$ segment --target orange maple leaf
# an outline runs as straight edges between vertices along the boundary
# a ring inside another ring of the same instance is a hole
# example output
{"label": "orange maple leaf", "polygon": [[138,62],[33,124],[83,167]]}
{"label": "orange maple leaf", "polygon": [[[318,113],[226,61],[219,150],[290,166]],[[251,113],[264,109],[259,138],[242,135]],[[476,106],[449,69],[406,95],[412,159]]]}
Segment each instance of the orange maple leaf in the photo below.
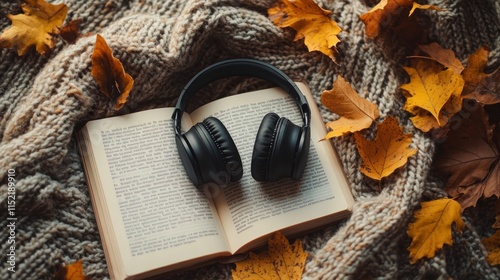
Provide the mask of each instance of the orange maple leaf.
{"label": "orange maple leaf", "polygon": [[111,50],[102,36],[98,34],[96,38],[96,41],[93,52],[91,57],[92,61],[92,67],[91,74],[99,85],[99,88],[102,93],[109,97],[113,97],[118,95],[115,105],[115,110],[119,110],[123,107],[127,100],[134,83],[133,79],[129,74],[125,73],[122,63],[117,58],[113,56]]}
{"label": "orange maple leaf", "polygon": [[258,254],[250,252],[248,259],[236,263],[236,269],[232,270],[232,276],[234,280],[269,279],[279,279],[300,280],[302,276],[306,259],[308,254],[303,251],[301,242],[297,239],[291,246],[286,238],[281,232],[277,232],[268,242],[268,251],[263,251]]}
{"label": "orange maple leaf", "polygon": [[77,261],[66,266],[62,266],[56,273],[54,276],[54,280],[88,280],[87,276],[83,273],[83,264],[81,259]]}
{"label": "orange maple leaf", "polygon": [[341,30],[337,23],[330,18],[331,12],[320,7],[311,0],[278,0],[273,6],[268,9],[268,15],[275,25],[279,27],[291,27],[297,31],[294,41],[303,39],[309,51],[319,51],[328,56],[334,60],[335,48],[337,44],[341,41],[337,36]]}
{"label": "orange maple leaf", "polygon": [[392,174],[396,169],[401,167],[406,163],[408,158],[416,153],[416,150],[409,148],[412,140],[412,134],[405,134],[399,125],[396,118],[390,116],[381,123],[377,125],[378,129],[376,138],[372,141],[367,140],[361,133],[357,132],[353,135],[356,141],[358,151],[363,162],[360,168],[361,172],[372,179],[379,180]]}
{"label": "orange maple leaf", "polygon": [[65,4],[54,5],[47,3],[43,0],[26,0],[26,3],[22,5],[23,14],[12,15],[10,14],[6,16],[12,21],[12,26],[4,31],[0,36],[0,47],[5,48],[9,48],[16,47],[19,56],[25,55],[31,46],[35,46],[37,52],[43,55],[55,46],[55,35],[59,33],[59,28],[65,20],[68,9]]}
{"label": "orange maple leaf", "polygon": [[323,91],[321,98],[321,102],[330,110],[341,117],[337,120],[325,124],[332,130],[324,137],[327,139],[334,137],[341,136],[345,133],[358,131],[370,127],[374,120],[379,117],[379,111],[377,105],[361,97],[356,92],[343,77],[339,76],[335,82],[332,89]]}
{"label": "orange maple leaf", "polygon": [[452,245],[452,224],[454,223],[457,231],[461,232],[465,226],[460,214],[461,210],[460,204],[454,200],[445,198],[426,202],[421,202],[421,209],[414,211],[414,222],[409,224],[407,231],[408,236],[412,238],[412,242],[408,249],[410,253],[410,262],[413,264],[424,257],[431,258],[435,256],[436,251],[440,250],[444,244]]}
{"label": "orange maple leaf", "polygon": [[410,82],[399,87],[404,90],[404,94],[407,99],[403,109],[415,115],[410,118],[415,126],[424,132],[427,132],[432,129],[445,126],[453,115],[460,111],[462,104],[461,93],[464,85],[464,81],[461,75],[456,73],[450,69],[445,69],[439,64],[434,61],[425,59],[416,59],[412,67],[404,67],[410,78]]}

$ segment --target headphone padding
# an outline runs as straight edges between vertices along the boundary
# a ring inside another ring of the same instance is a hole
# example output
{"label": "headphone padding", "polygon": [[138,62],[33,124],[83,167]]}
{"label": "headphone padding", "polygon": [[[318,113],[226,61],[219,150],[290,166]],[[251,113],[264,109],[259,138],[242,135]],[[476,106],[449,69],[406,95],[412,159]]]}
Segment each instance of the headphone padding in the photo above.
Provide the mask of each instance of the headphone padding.
{"label": "headphone padding", "polygon": [[232,138],[224,125],[217,118],[213,117],[207,117],[202,123],[206,130],[209,134],[213,140],[213,142],[219,152],[223,162],[224,162],[226,171],[230,176],[231,181],[237,181],[241,179],[243,172],[241,158],[234,142]]}
{"label": "headphone padding", "polygon": [[267,113],[264,117],[259,127],[255,142],[253,151],[252,156],[251,169],[251,173],[253,178],[258,181],[267,181],[269,176],[269,166],[273,147],[273,143],[275,139],[276,129],[278,122],[280,118],[277,114],[273,113]]}

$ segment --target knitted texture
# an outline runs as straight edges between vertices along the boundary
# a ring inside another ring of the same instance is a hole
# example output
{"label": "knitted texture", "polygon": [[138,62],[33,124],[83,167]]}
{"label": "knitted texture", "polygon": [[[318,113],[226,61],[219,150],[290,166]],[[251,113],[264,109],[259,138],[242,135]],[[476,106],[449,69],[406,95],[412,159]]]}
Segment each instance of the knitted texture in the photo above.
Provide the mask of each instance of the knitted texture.
{"label": "knitted texture", "polygon": [[[405,231],[414,211],[421,201],[444,197],[443,183],[433,177],[430,168],[435,148],[434,139],[414,128],[403,109],[404,99],[398,87],[408,81],[401,66],[411,50],[387,40],[367,38],[359,16],[370,10],[376,1],[348,0],[314,1],[333,12],[331,16],[342,29],[338,64],[318,52],[308,53],[302,42],[293,42],[293,30],[276,28],[267,17],[267,9],[275,0],[92,0],[64,0],[68,7],[68,20],[81,18],[82,37],[75,44],[67,45],[60,41],[48,56],[41,56],[32,52],[20,58],[13,49],[0,49],[0,225],[1,279],[50,279],[59,266],[83,259],[84,273],[92,279],[104,279],[109,277],[80,158],[73,138],[74,132],[89,120],[158,107],[173,106],[184,85],[198,71],[212,63],[226,58],[247,57],[263,60],[281,69],[293,79],[308,83],[326,122],[338,118],[319,103],[321,91],[331,88],[338,75],[344,76],[358,93],[378,105],[382,119],[391,114],[397,117],[407,133],[414,133],[412,147],[419,151],[404,166],[382,183],[382,192],[376,192],[378,184],[359,173],[360,159],[356,151],[353,137],[347,136],[332,140],[342,162],[356,200],[352,216],[347,220],[301,237],[309,254],[303,279],[500,279],[499,270],[485,262],[486,251],[479,240],[493,232],[486,224],[493,218],[492,206],[482,202],[465,216],[466,226],[463,232],[453,234],[453,246],[446,246],[433,258],[410,266],[407,248],[411,242]],[[423,12],[419,15],[432,40],[453,51],[465,64],[467,56],[483,44],[491,49],[489,66],[496,67],[500,64],[500,5],[498,0],[432,0],[442,11]],[[113,103],[100,93],[90,73],[91,63],[90,59],[97,32],[103,36],[136,82],[128,102],[118,113],[113,108]],[[270,86],[261,80],[235,77],[218,81],[201,90],[193,104],[193,108],[219,97]],[[9,167],[16,170],[16,273],[7,272],[8,233],[7,222],[7,174]],[[169,279],[230,279],[232,264],[215,264],[174,274]],[[0,2],[0,32],[11,24],[4,14],[20,12],[19,1],[9,0]]]}

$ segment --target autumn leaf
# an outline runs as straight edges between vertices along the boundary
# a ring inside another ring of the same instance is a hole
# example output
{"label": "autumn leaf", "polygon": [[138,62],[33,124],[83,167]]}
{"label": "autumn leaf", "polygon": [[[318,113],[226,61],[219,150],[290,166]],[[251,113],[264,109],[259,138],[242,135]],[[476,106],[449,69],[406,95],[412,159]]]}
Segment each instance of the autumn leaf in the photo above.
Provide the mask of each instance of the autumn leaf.
{"label": "autumn leaf", "polygon": [[361,97],[356,92],[343,77],[339,76],[335,82],[332,89],[323,91],[321,98],[321,102],[331,111],[339,115],[339,119],[325,124],[332,130],[324,137],[327,139],[334,137],[341,136],[345,133],[358,131],[370,127],[374,120],[379,117],[379,111],[377,105]]}
{"label": "autumn leaf", "polygon": [[414,222],[410,223],[407,229],[407,234],[412,240],[412,244],[407,248],[410,253],[410,263],[414,264],[419,260],[425,257],[430,258],[434,257],[436,252],[443,248],[444,244],[452,245],[452,224],[455,223],[455,228],[459,233],[464,229],[465,225],[461,217],[461,208],[459,203],[452,199],[445,198],[426,202],[421,202],[421,209],[414,211]]}
{"label": "autumn leaf", "polygon": [[341,29],[336,22],[330,19],[331,12],[320,7],[311,0],[278,0],[273,6],[268,9],[268,13],[269,17],[275,25],[282,28],[291,27],[296,31],[295,41],[302,39],[310,52],[315,51],[319,51],[328,56],[334,60],[335,48],[340,41],[337,35],[340,33]]}
{"label": "autumn leaf", "polygon": [[478,102],[484,104],[495,104],[500,103],[500,67],[495,70],[491,73],[487,74],[484,71],[487,65],[489,52],[487,48],[483,46],[474,53],[468,56],[468,64],[462,74],[465,82],[464,90],[462,94],[463,98],[476,100]]}
{"label": "autumn leaf", "polygon": [[88,279],[83,272],[83,266],[82,261],[81,259],[77,261],[66,266],[62,266],[56,273],[53,278],[55,280],[84,280]]}
{"label": "autumn leaf", "polygon": [[493,131],[494,127],[488,123],[486,112],[483,107],[479,106],[475,111],[468,112],[469,116],[461,119],[457,127],[448,133],[446,141],[439,145],[439,149],[434,162],[435,170],[441,174],[448,177],[445,188],[449,195],[456,198],[461,204],[463,209],[476,205],[479,198],[483,197],[489,197],[494,195],[500,198],[500,162],[499,149],[500,139],[495,141],[493,137]]}
{"label": "autumn leaf", "polygon": [[55,39],[54,35],[58,34],[59,28],[65,20],[68,9],[65,4],[53,5],[42,0],[26,0],[26,3],[22,5],[23,14],[14,15],[10,14],[6,15],[12,22],[12,26],[5,30],[0,36],[0,47],[5,48],[16,48],[19,56],[25,55],[31,46],[35,46],[36,51],[42,55],[54,47],[55,43]]}
{"label": "autumn leaf", "polygon": [[381,0],[379,3],[366,13],[360,16],[360,18],[365,25],[366,35],[371,38],[375,38],[381,34],[384,28],[390,28],[394,26],[392,21],[396,22],[396,20],[399,16],[401,14],[407,13],[407,17],[410,17],[416,9],[426,9],[439,10],[438,6],[428,5],[420,5],[410,0]]}
{"label": "autumn leaf", "polygon": [[438,43],[433,42],[433,43],[426,45],[419,45],[419,48],[426,53],[433,59],[441,64],[446,67],[453,70],[456,74],[460,74],[464,69],[464,67],[460,61],[456,58],[455,54],[452,50],[443,48]]}
{"label": "autumn leaf", "polygon": [[487,238],[482,239],[482,242],[486,249],[488,253],[487,260],[491,265],[500,265],[500,230],[497,230],[493,235]]}
{"label": "autumn leaf", "polygon": [[389,115],[382,123],[377,125],[378,129],[375,139],[372,141],[367,140],[360,132],[356,132],[354,136],[359,154],[363,161],[360,167],[361,172],[372,179],[379,180],[393,173],[396,169],[401,167],[406,163],[408,158],[416,153],[416,150],[409,148],[412,140],[412,134],[404,134],[402,127],[399,126],[397,119]]}
{"label": "autumn leaf", "polygon": [[109,97],[113,97],[118,95],[115,105],[115,110],[119,110],[123,107],[127,100],[134,83],[133,79],[129,74],[125,73],[122,63],[116,58],[112,54],[111,50],[102,36],[98,34],[96,38],[96,41],[93,52],[91,57],[92,61],[92,67],[91,74],[99,85],[99,88],[102,93]]}
{"label": "autumn leaf", "polygon": [[410,77],[410,82],[399,87],[404,90],[404,94],[407,99],[403,109],[415,115],[410,118],[415,126],[424,132],[427,132],[433,129],[445,126],[453,115],[460,111],[462,104],[462,100],[461,95],[464,84],[462,76],[449,69],[445,69],[439,64],[432,60],[420,59],[416,59],[412,67],[403,67]]}
{"label": "autumn leaf", "polygon": [[307,253],[302,250],[302,243],[298,239],[291,245],[281,232],[277,232],[268,242],[268,250],[257,254],[250,252],[248,259],[236,263],[236,269],[232,270],[232,276],[234,280],[265,279],[278,279],[297,280],[301,279],[307,257]]}
{"label": "autumn leaf", "polygon": [[60,29],[60,35],[64,40],[70,44],[73,44],[77,39],[80,36],[79,31],[79,25],[81,21],[81,19],[77,19],[72,21],[71,21]]}

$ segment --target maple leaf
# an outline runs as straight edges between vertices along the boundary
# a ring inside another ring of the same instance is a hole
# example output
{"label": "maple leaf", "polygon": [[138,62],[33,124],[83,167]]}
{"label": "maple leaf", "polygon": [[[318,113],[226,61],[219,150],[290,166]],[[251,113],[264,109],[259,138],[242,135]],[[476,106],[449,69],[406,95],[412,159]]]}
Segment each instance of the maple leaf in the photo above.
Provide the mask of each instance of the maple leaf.
{"label": "maple leaf", "polygon": [[345,133],[358,131],[370,127],[374,120],[379,117],[379,111],[377,105],[361,97],[356,92],[343,77],[339,76],[335,82],[332,89],[323,91],[321,98],[321,102],[330,110],[341,117],[337,120],[325,124],[332,130],[324,137],[327,139],[334,137],[341,136]]}
{"label": "maple leaf", "polygon": [[425,133],[434,128],[444,127],[452,116],[461,110],[462,102],[461,93],[464,85],[464,81],[461,75],[457,74],[452,69],[445,69],[439,64],[432,60],[420,59],[416,59],[412,64],[413,67],[403,67],[410,77],[410,82],[399,87],[404,90],[404,94],[407,99],[403,109],[415,115],[410,118],[415,126]]}
{"label": "maple leaf", "polygon": [[396,20],[400,14],[407,12],[409,18],[416,9],[426,9],[439,10],[438,6],[428,5],[421,5],[410,0],[381,0],[379,3],[366,13],[360,16],[360,18],[365,25],[366,31],[366,35],[371,38],[379,36],[383,28],[392,27],[391,22],[392,20]]}
{"label": "maple leaf", "polygon": [[35,46],[36,51],[42,55],[54,47],[55,43],[55,39],[54,35],[58,34],[58,29],[62,24],[66,17],[68,9],[65,4],[54,5],[47,3],[43,0],[26,0],[26,3],[22,5],[23,14],[14,15],[10,14],[6,15],[12,22],[12,26],[5,30],[0,36],[0,47],[5,48],[9,48],[16,47],[19,56],[25,55],[31,46]]}
{"label": "maple leaf", "polygon": [[72,21],[71,21],[60,29],[60,35],[64,40],[70,44],[74,43],[76,41],[80,34],[79,33],[79,25],[81,21],[81,19],[77,19]]}
{"label": "maple leaf", "polygon": [[248,259],[236,263],[236,269],[232,270],[232,276],[234,280],[265,279],[278,279],[297,280],[301,279],[305,264],[306,259],[308,254],[302,250],[302,243],[298,239],[291,245],[281,232],[277,232],[268,242],[268,252],[264,251],[258,254],[250,252]]}
{"label": "maple leaf", "polygon": [[406,163],[408,158],[416,153],[416,149],[409,149],[412,139],[412,134],[405,134],[399,125],[396,118],[390,116],[381,123],[377,125],[378,129],[375,139],[372,141],[367,140],[361,133],[357,132],[353,135],[356,141],[358,151],[363,161],[360,167],[361,172],[372,179],[379,180],[393,173],[396,169],[401,167]]}
{"label": "maple leaf", "polygon": [[83,266],[82,261],[81,259],[77,261],[66,266],[62,266],[56,273],[53,278],[55,280],[84,280],[88,279],[83,272]]}
{"label": "maple leaf", "polygon": [[500,183],[500,159],[498,147],[500,140],[494,141],[493,134],[494,127],[488,124],[486,113],[482,107],[478,106],[477,110],[470,112],[469,118],[462,118],[459,126],[448,133],[446,141],[439,145],[439,150],[434,161],[435,170],[441,174],[449,177],[446,184],[445,188],[449,195],[457,198],[463,209],[476,205],[478,199],[482,197],[489,197],[493,195],[500,197],[500,188],[497,187]]}
{"label": "maple leaf", "polygon": [[495,70],[490,74],[486,74],[484,71],[487,65],[489,52],[487,48],[483,46],[474,53],[468,56],[468,64],[462,74],[465,82],[464,90],[462,94],[463,98],[476,100],[478,102],[484,104],[496,104],[500,103],[500,67]]}
{"label": "maple leaf", "polygon": [[448,68],[453,70],[456,74],[460,74],[464,69],[464,67],[460,61],[456,57],[453,51],[449,49],[445,49],[438,44],[434,42],[427,45],[419,45],[418,47],[423,51],[428,54],[431,58]]}
{"label": "maple leaf", "polygon": [[340,33],[341,29],[336,22],[330,19],[331,12],[320,7],[311,0],[278,0],[273,6],[268,9],[268,16],[276,26],[283,28],[287,27],[291,27],[297,32],[294,41],[303,39],[309,51],[319,51],[335,60],[334,54],[334,50],[337,44],[341,40],[336,36]]}
{"label": "maple leaf", "polygon": [[482,242],[486,249],[488,253],[487,260],[491,265],[500,265],[500,230],[497,230],[492,236],[482,239]]}
{"label": "maple leaf", "polygon": [[421,202],[421,209],[414,211],[414,221],[408,225],[407,232],[408,236],[412,239],[412,244],[407,248],[410,253],[410,263],[414,264],[419,260],[425,257],[430,258],[434,257],[436,252],[442,248],[445,244],[452,245],[452,224],[455,223],[456,230],[460,232],[464,229],[465,225],[461,217],[461,208],[459,203],[452,199],[445,198],[426,202]]}
{"label": "maple leaf", "polygon": [[121,109],[127,101],[129,94],[132,89],[134,82],[133,78],[129,74],[125,73],[122,63],[117,58],[113,56],[111,50],[102,36],[98,34],[96,38],[96,41],[93,52],[91,57],[92,61],[92,67],[91,74],[98,84],[101,92],[107,96],[112,97],[118,95],[115,105],[115,110]]}

